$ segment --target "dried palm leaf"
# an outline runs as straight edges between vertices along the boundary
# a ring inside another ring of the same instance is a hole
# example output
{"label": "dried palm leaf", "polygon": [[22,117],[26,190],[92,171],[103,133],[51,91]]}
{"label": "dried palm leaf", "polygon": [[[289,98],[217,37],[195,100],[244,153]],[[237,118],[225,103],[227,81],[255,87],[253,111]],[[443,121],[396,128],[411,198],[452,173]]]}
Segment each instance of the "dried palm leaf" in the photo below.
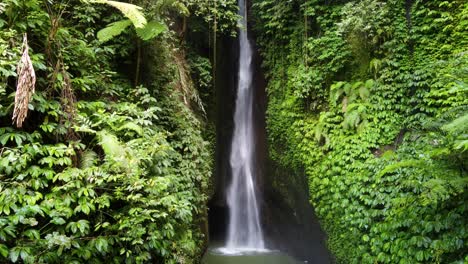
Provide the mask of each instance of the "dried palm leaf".
{"label": "dried palm leaf", "polygon": [[22,127],[22,125],[27,116],[28,112],[28,106],[31,99],[32,95],[35,91],[35,87],[36,77],[32,62],[28,54],[29,48],[26,34],[24,34],[23,41],[22,52],[22,56],[20,61],[17,67],[17,87],[15,97],[15,102],[13,115],[12,119],[14,124],[18,127]]}

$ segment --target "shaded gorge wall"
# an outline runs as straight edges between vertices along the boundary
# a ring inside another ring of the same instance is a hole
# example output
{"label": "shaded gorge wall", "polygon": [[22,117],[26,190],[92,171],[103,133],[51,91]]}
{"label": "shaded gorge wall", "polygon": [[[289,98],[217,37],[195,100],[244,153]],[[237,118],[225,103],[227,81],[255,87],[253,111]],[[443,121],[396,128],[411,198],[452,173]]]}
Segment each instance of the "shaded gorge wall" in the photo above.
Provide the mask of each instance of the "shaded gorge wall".
{"label": "shaded gorge wall", "polygon": [[[301,260],[306,260],[310,263],[330,263],[330,257],[324,243],[324,236],[319,226],[308,200],[308,186],[305,174],[281,167],[269,159],[265,125],[265,111],[267,102],[266,81],[261,69],[261,60],[253,40],[255,37],[253,32],[249,32],[254,50],[254,64],[253,85],[255,86],[253,107],[256,139],[255,168],[256,173],[257,189],[260,193],[259,200],[261,211],[261,219],[267,248],[281,250]],[[229,161],[232,135],[234,127],[233,117],[235,106],[238,72],[238,44],[235,38],[223,37],[218,40],[217,51],[218,57],[216,61],[216,124],[217,136],[215,177],[214,181],[215,191],[209,202],[209,219],[210,239],[212,243],[224,243],[227,231],[229,211],[225,199],[225,193],[231,178],[231,171]]]}

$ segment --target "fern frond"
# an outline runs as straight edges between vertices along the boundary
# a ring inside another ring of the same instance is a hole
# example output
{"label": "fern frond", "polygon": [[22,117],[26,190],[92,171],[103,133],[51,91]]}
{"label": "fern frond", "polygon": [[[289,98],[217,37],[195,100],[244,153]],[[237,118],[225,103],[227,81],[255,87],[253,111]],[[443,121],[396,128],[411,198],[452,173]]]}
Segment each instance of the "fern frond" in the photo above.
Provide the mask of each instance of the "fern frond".
{"label": "fern frond", "polygon": [[0,14],[1,14],[6,10],[7,4],[5,3],[0,3]]}
{"label": "fern frond", "polygon": [[346,83],[343,88],[346,95],[350,95],[352,89],[352,85],[350,83]]}
{"label": "fern frond", "polygon": [[367,89],[371,89],[374,85],[375,82],[373,81],[375,80],[369,79],[367,80],[366,81],[364,85]]}
{"label": "fern frond", "polygon": [[403,168],[412,168],[410,167],[417,168],[424,168],[428,165],[423,161],[421,160],[411,159],[410,160],[406,160],[388,165],[375,176],[379,178],[389,173],[392,173],[398,169]]}
{"label": "fern frond", "polygon": [[190,12],[186,5],[179,1],[177,1],[173,3],[173,6],[179,13],[180,14],[184,16],[189,16],[190,14]]}
{"label": "fern frond", "polygon": [[360,87],[364,86],[364,83],[362,81],[358,81],[358,82],[353,83],[352,88],[352,90],[356,90]]}
{"label": "fern frond", "polygon": [[124,156],[125,152],[125,149],[115,135],[105,130],[101,131],[97,133],[99,144],[103,149],[106,156],[113,157],[120,157]]}
{"label": "fern frond", "polygon": [[142,28],[136,28],[137,35],[143,40],[149,40],[153,38],[166,31],[167,29],[166,25],[163,23],[156,21],[152,21],[148,23]]}
{"label": "fern frond", "polygon": [[352,103],[353,102],[356,100],[358,95],[354,92],[350,92],[352,93],[348,94],[348,104]]}
{"label": "fern frond", "polygon": [[330,100],[333,105],[336,105],[336,103],[342,95],[344,91],[341,89],[337,90],[333,90],[333,88],[330,93]]}
{"label": "fern frond", "polygon": [[422,205],[426,206],[432,204],[446,200],[450,198],[451,194],[451,192],[449,184],[447,184],[447,181],[440,179],[432,179],[422,184],[426,190],[422,193],[420,197],[422,198]]}
{"label": "fern frond", "polygon": [[463,152],[467,150],[468,150],[468,139],[459,139],[461,140],[456,140],[454,144],[454,149],[461,150]]}
{"label": "fern frond", "polygon": [[124,20],[111,23],[105,28],[98,31],[97,36],[98,40],[101,42],[106,42],[118,35],[122,33],[126,28],[132,24],[132,22],[128,19]]}
{"label": "fern frond", "polygon": [[126,130],[131,130],[136,132],[139,136],[143,135],[143,128],[135,123],[131,122],[127,122],[116,130],[119,130],[117,131],[128,129]]}
{"label": "fern frond", "polygon": [[358,111],[359,113],[359,109],[361,105],[362,104],[355,103],[350,103],[349,105],[348,103],[347,112]]}
{"label": "fern frond", "polygon": [[147,22],[142,12],[141,13],[142,8],[138,6],[132,4],[115,1],[107,0],[94,0],[90,2],[92,2],[106,4],[110,5],[121,11],[123,15],[124,15],[129,19],[130,19],[133,24],[136,28],[143,28],[147,23]]}
{"label": "fern frond", "polygon": [[343,128],[347,130],[350,129],[352,129],[356,127],[360,120],[359,114],[358,111],[349,111],[344,115],[344,119],[342,123]]}
{"label": "fern frond", "polygon": [[88,150],[83,153],[81,158],[80,167],[81,169],[85,169],[90,167],[96,164],[97,160],[97,153],[91,150]]}
{"label": "fern frond", "polygon": [[351,104],[344,115],[344,118],[342,124],[343,128],[347,129],[351,129],[358,128],[359,124],[365,121],[367,117],[366,111],[366,107],[364,105],[356,104]]}
{"label": "fern frond", "polygon": [[357,127],[357,129],[356,129],[358,133],[362,133],[368,125],[368,122],[365,118]]}
{"label": "fern frond", "polygon": [[330,88],[332,90],[338,90],[346,83],[342,81],[339,81],[339,82],[332,84]]}
{"label": "fern frond", "polygon": [[359,88],[359,94],[361,99],[363,100],[367,100],[370,95],[369,88],[368,90],[367,86],[363,86]]}
{"label": "fern frond", "polygon": [[322,138],[323,132],[323,128],[322,124],[318,124],[315,126],[314,133],[314,137],[317,142],[320,142]]}
{"label": "fern frond", "polygon": [[453,133],[457,133],[461,132],[468,131],[468,113],[462,116],[457,118],[449,123],[443,126],[442,129],[448,132]]}
{"label": "fern frond", "polygon": [[142,8],[138,6],[132,4],[114,1],[107,0],[106,3],[120,10],[127,18],[131,20],[135,27],[136,28],[143,28],[147,23],[147,22],[143,14],[140,10],[142,10]]}
{"label": "fern frond", "polygon": [[375,74],[380,70],[382,65],[382,61],[378,59],[375,58],[371,60],[369,64],[369,70]]}

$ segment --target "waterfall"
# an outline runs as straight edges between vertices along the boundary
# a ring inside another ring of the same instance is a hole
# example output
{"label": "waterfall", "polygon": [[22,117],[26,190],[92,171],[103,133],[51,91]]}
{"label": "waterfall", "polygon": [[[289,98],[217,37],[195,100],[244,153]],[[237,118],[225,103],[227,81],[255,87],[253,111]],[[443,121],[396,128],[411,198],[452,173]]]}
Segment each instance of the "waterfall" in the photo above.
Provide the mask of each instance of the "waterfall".
{"label": "waterfall", "polygon": [[252,111],[253,106],[252,67],[252,48],[248,37],[247,26],[247,17],[246,0],[238,0],[239,10],[239,15],[242,16],[239,22],[242,26],[239,33],[239,43],[240,53],[239,57],[238,80],[237,95],[234,118],[234,130],[231,147],[230,162],[232,173],[232,179],[227,191],[227,201],[229,209],[229,216],[228,233],[226,245],[226,249],[235,251],[238,250],[264,250],[264,245],[263,234],[260,221],[258,201],[255,184],[254,165],[254,153],[255,147]]}

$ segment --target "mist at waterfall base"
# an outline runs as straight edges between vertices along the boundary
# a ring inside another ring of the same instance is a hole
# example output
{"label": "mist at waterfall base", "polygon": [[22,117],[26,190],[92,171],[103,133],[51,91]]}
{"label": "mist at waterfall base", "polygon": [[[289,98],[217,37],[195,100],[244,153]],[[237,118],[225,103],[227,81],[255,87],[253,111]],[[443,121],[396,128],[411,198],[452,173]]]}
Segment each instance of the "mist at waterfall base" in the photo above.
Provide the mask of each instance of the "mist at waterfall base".
{"label": "mist at waterfall base", "polygon": [[[249,39],[246,19],[239,22],[244,26],[240,31],[237,39],[223,38],[218,43],[218,54],[223,54],[217,61],[216,85],[218,106],[216,172],[215,184],[216,190],[209,204],[209,217],[210,245],[201,262],[205,264],[264,264],[330,263],[320,228],[308,201],[307,183],[292,181],[286,184],[286,193],[277,189],[277,176],[287,179],[292,177],[288,171],[284,171],[268,160],[265,125],[265,110],[266,106],[265,81],[259,66],[260,60],[256,51],[254,38]],[[247,11],[244,0],[239,0],[239,14],[245,18]],[[307,179],[302,175],[298,175],[300,179]]]}
{"label": "mist at waterfall base", "polygon": [[216,251],[210,250],[204,257],[202,261],[203,264],[299,264],[305,262],[300,262],[278,251],[260,252],[256,252],[246,253],[242,255],[228,255],[220,253]]}

